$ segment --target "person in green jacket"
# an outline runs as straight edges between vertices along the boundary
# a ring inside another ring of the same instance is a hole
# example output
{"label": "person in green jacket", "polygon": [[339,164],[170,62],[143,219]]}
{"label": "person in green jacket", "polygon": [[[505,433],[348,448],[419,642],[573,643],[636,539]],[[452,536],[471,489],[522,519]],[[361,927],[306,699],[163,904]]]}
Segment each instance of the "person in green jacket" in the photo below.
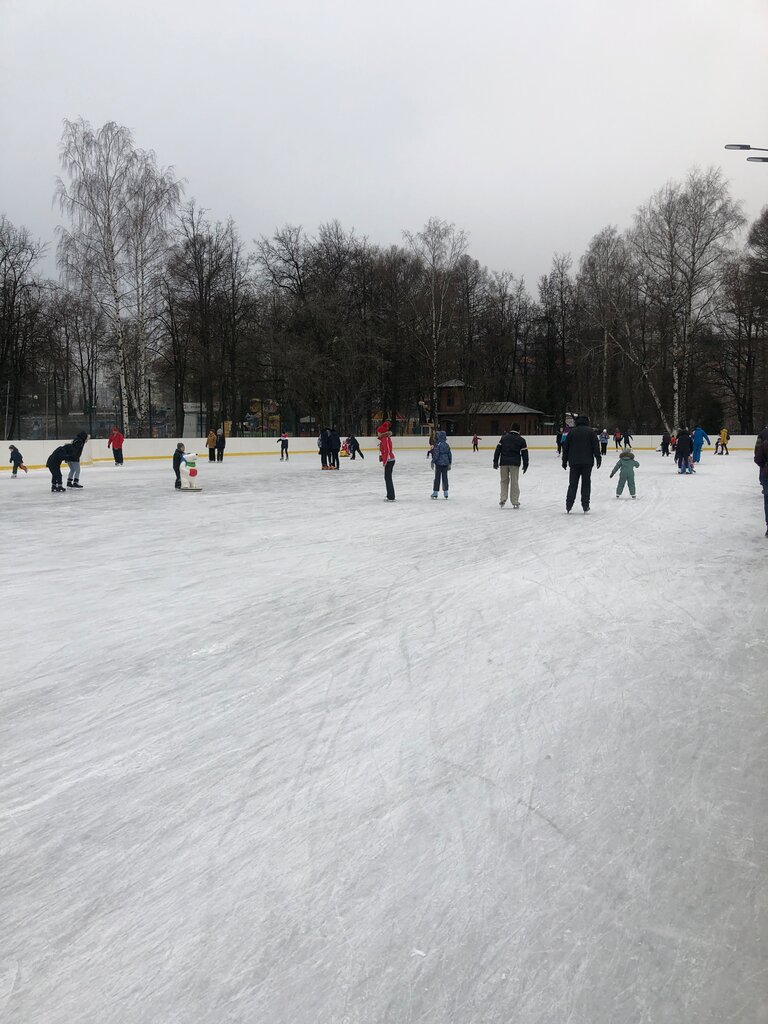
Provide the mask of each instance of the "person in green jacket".
{"label": "person in green jacket", "polygon": [[627,484],[632,500],[636,499],[636,492],[634,471],[639,465],[632,450],[628,448],[621,452],[619,458],[610,475],[612,477],[618,472],[620,473],[616,493],[616,499],[620,498],[624,488]]}

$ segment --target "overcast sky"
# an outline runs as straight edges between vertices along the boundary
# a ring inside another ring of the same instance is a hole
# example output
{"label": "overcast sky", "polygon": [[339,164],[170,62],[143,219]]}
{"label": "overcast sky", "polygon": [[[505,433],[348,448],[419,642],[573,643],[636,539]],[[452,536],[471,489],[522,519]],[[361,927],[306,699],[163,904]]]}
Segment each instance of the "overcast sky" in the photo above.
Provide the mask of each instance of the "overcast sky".
{"label": "overcast sky", "polygon": [[379,243],[391,245],[435,215],[469,232],[471,253],[487,266],[525,276],[532,289],[557,250],[579,257],[593,234],[609,223],[627,227],[637,206],[670,178],[682,178],[691,166],[722,165],[751,220],[768,200],[768,166],[746,164],[743,154],[723,152],[726,141],[768,146],[768,4],[759,0],[446,0],[0,0],[0,212],[48,240],[60,216],[51,206],[62,119],[81,116],[97,127],[110,119],[130,127],[138,147],[152,150],[187,181],[186,192],[219,219],[231,214],[248,241],[285,223],[301,224],[310,233],[331,218]]}

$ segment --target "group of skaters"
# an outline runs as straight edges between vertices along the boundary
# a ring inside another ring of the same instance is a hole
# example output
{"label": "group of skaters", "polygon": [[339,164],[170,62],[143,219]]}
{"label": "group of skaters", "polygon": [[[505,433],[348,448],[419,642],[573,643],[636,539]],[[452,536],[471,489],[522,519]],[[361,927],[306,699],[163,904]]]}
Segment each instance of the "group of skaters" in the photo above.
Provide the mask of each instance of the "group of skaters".
{"label": "group of skaters", "polygon": [[337,427],[323,427],[318,435],[317,442],[318,453],[320,457],[322,470],[340,470],[340,454],[354,461],[358,456],[364,460],[364,454],[355,435],[351,434],[342,442],[340,434]]}

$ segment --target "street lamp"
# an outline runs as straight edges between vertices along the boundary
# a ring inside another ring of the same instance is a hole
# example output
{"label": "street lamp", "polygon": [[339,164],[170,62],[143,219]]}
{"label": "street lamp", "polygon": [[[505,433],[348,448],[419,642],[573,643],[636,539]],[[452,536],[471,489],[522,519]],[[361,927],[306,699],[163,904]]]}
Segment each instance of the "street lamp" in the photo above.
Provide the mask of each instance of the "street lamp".
{"label": "street lamp", "polygon": [[[768,148],[758,147],[752,146],[748,144],[726,144],[724,148],[728,150],[763,152],[768,153]],[[746,158],[748,162],[755,162],[768,163],[768,157],[757,157],[751,156]]]}

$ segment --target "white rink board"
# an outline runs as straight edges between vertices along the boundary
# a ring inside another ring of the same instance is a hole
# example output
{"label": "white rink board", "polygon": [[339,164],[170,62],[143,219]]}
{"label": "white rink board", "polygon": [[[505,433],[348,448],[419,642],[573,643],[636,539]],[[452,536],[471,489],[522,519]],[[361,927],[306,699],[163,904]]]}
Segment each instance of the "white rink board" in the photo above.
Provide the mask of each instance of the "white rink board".
{"label": "white rink board", "polygon": [[488,453],[457,452],[449,500],[430,501],[431,474],[421,452],[400,453],[394,475],[398,501],[388,505],[376,456],[321,473],[315,456],[200,462],[201,495],[175,493],[169,460],[84,467],[82,492],[51,495],[46,470],[0,482],[4,530],[0,583],[5,600],[0,683],[1,1017],[17,1022],[127,1024],[320,1024],[716,1024],[766,1021],[766,719],[768,556],[756,470],[749,454],[704,459],[696,476],[680,477],[655,453],[639,454],[638,501],[615,501],[610,459],[595,473],[591,515],[563,515],[566,476],[553,453],[535,453],[522,483],[521,510],[501,509]]}

